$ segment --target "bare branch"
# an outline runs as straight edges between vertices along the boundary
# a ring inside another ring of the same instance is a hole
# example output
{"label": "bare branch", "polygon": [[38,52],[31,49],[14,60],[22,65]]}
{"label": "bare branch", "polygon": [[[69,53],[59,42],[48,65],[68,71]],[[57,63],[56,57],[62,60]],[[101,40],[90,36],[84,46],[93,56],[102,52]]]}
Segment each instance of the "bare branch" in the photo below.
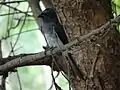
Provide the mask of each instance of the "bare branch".
{"label": "bare branch", "polygon": [[1,39],[0,41],[0,61],[2,58],[2,50],[1,43]]}
{"label": "bare branch", "polygon": [[[33,14],[35,18],[36,20],[37,18],[40,14],[42,11],[40,8],[39,1],[40,0],[28,0],[29,6],[31,7]],[[38,25],[39,25],[39,24],[38,23]]]}
{"label": "bare branch", "polygon": [[27,13],[33,13],[30,11],[28,12],[18,12],[10,13],[0,14],[0,16],[12,15],[17,14],[19,14],[22,13],[20,14],[24,13],[22,14]]}
{"label": "bare branch", "polygon": [[0,4],[7,4],[16,3],[27,2],[26,0],[22,1],[24,0],[20,1],[12,1],[4,2],[0,2]]}
{"label": "bare branch", "polygon": [[23,57],[20,55],[18,55],[18,58],[14,59],[13,60],[6,63],[0,66],[0,74],[3,74],[1,73],[6,72],[12,69],[13,68],[19,67],[21,66],[25,66],[29,65],[27,66],[32,65],[48,65],[52,62],[51,61],[50,55],[45,55],[44,52],[39,52],[41,53],[33,54],[28,54],[27,56],[23,56]]}
{"label": "bare branch", "polygon": [[[34,28],[36,29],[30,29],[22,31],[21,32],[20,34],[22,34],[30,32],[37,30],[39,30],[39,28]],[[19,35],[19,33],[17,33],[7,36],[1,38],[3,39],[0,39],[1,40],[2,40],[15,36]]]}
{"label": "bare branch", "polygon": [[32,16],[28,14],[27,13],[29,12],[25,12],[20,10],[16,8],[11,6],[12,5],[3,4],[6,6],[12,9],[21,13],[27,14],[27,16]]}

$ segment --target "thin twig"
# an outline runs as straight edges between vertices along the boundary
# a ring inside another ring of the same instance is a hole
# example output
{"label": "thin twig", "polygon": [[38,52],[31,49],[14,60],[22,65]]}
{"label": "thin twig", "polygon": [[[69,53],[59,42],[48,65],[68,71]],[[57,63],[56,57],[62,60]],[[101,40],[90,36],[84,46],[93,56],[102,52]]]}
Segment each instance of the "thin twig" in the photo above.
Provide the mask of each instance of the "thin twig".
{"label": "thin twig", "polygon": [[[20,37],[20,35],[22,31],[25,24],[27,14],[25,14],[25,18],[21,27],[19,31],[19,33],[17,37],[16,42],[14,44],[12,49],[10,50],[13,51]],[[29,9],[29,5],[27,10],[28,12]],[[12,52],[9,53],[9,54],[10,55]]]}
{"label": "thin twig", "polygon": [[[17,14],[23,13],[27,13],[28,12],[13,12],[15,13],[10,13],[0,14],[0,16],[12,15]],[[28,13],[33,13],[30,11],[29,11]]]}
{"label": "thin twig", "polygon": [[[19,75],[18,70],[16,70],[18,80],[19,84],[20,90],[22,90],[22,86]],[[15,52],[14,48],[12,44],[12,42],[10,42],[11,48],[12,49],[11,52],[11,54],[12,52],[14,57],[15,55],[14,51]]]}
{"label": "thin twig", "polygon": [[17,3],[26,2],[28,1],[25,0],[21,1],[12,1],[4,2],[0,2],[0,4],[3,4],[1,5],[6,4],[10,4]]}
{"label": "thin twig", "polygon": [[22,90],[22,86],[20,78],[18,71],[18,69],[16,73],[17,73],[17,76],[19,84],[20,90]]}
{"label": "thin twig", "polygon": [[60,86],[59,87],[55,81],[54,75],[53,74],[53,70],[55,62],[56,61],[54,56],[52,52],[52,51],[51,49],[52,61],[51,73],[54,85],[56,89],[57,90],[62,90]]}
{"label": "thin twig", "polygon": [[[3,39],[0,39],[1,40],[4,40],[11,37],[18,35],[19,33],[16,33],[9,36],[3,37],[1,38]],[[22,34],[33,31],[38,30],[40,29],[38,28],[35,29],[25,30],[22,32],[21,33]]]}
{"label": "thin twig", "polygon": [[32,16],[30,15],[25,12],[18,9],[9,5],[5,5],[7,4],[4,5],[12,9],[21,13],[24,13],[26,15],[27,14],[27,16]]}

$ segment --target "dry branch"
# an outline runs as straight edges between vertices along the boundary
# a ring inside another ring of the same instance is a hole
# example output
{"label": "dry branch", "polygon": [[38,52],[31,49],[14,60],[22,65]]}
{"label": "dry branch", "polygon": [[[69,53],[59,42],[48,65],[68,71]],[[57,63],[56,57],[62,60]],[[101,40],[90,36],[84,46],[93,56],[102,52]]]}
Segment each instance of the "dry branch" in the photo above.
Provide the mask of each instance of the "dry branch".
{"label": "dry branch", "polygon": [[[25,54],[21,55],[23,56],[19,55],[14,59],[8,62],[7,62],[4,64],[0,66],[0,74],[2,74],[2,73],[10,70],[14,68],[23,66],[38,65],[50,65],[52,61],[51,56],[51,51],[47,51],[45,56],[45,52],[42,52],[34,54]],[[88,39],[93,35],[98,34],[104,31],[105,29],[106,31],[105,27],[106,29],[111,23],[111,21],[108,21],[107,23],[101,26],[101,27],[94,30],[86,35],[80,37],[75,39],[75,40],[63,46],[61,50],[60,50],[57,48],[56,47],[53,51],[53,54],[55,54],[62,51],[63,52],[69,48],[75,45],[80,43],[85,40]],[[114,19],[112,19],[113,24],[116,20],[116,19],[120,18],[120,16],[119,16]],[[10,59],[8,58],[7,58],[8,60]]]}

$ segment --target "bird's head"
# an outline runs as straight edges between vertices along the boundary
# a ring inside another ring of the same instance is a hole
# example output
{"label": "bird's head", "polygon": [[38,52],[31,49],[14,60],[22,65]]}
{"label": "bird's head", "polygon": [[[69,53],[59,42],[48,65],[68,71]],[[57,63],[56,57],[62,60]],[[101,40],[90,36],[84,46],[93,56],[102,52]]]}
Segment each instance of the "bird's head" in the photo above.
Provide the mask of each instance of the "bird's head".
{"label": "bird's head", "polygon": [[54,20],[58,20],[57,17],[55,10],[51,8],[48,8],[44,10],[38,17],[39,17],[43,19],[49,19]]}

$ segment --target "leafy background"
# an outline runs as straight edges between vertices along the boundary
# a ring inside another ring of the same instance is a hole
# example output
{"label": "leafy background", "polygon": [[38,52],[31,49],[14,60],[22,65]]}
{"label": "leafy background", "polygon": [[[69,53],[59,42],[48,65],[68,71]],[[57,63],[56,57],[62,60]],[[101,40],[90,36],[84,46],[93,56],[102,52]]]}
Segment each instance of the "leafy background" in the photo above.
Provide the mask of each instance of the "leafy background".
{"label": "leafy background", "polygon": [[[120,0],[112,0],[112,8],[114,17],[117,17],[115,16],[120,15]],[[120,25],[118,23],[116,26],[119,32],[120,32]]]}
{"label": "leafy background", "polygon": [[[27,16],[23,13],[16,14],[19,13],[13,9],[9,9],[9,8],[3,5],[0,5],[0,39],[2,39],[2,47],[3,57],[6,57],[10,55],[15,55],[23,53],[37,53],[44,50],[42,49],[44,48],[41,47],[46,45],[46,43],[43,36],[38,28],[35,21],[33,17],[29,16]],[[18,72],[18,74],[16,73],[10,73],[8,78],[7,79],[7,90],[18,90],[20,89],[18,75],[19,75],[20,80],[22,88],[22,90],[48,90],[52,84],[51,70],[50,67],[46,66],[31,66],[27,67],[23,67],[17,68]],[[57,83],[59,83],[59,85],[63,87],[64,90],[68,90],[68,83],[66,79],[60,74],[56,80]],[[16,4],[7,4],[18,9],[24,12],[26,12],[28,8],[28,3],[26,2],[22,2],[24,3]],[[29,7],[28,14],[31,15],[32,15],[31,9]],[[58,72],[54,72],[54,76],[56,76]],[[14,53],[10,50],[14,48]],[[16,1],[14,0],[5,0],[8,1]],[[55,90],[54,86],[51,90]],[[6,15],[4,14],[9,14],[11,15]],[[15,13],[14,14],[10,14],[11,13]],[[20,38],[17,40],[15,39]],[[17,26],[16,27],[16,28],[13,27]],[[41,2],[40,4],[42,5]],[[43,9],[44,11],[44,6]],[[9,30],[9,34],[8,32]],[[20,25],[17,25],[18,24]]]}

